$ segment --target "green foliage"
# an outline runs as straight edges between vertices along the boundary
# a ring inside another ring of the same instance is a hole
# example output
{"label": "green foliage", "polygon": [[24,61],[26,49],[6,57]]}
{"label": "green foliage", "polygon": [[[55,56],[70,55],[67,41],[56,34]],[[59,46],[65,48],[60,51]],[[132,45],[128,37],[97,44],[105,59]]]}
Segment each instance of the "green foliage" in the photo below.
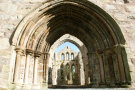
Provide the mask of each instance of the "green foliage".
{"label": "green foliage", "polygon": [[75,77],[75,66],[72,66],[72,78],[74,81]]}
{"label": "green foliage", "polygon": [[67,76],[67,80],[69,80],[69,76],[70,72],[69,69],[69,65],[67,65],[66,68],[67,72],[66,70]]}
{"label": "green foliage", "polygon": [[60,69],[61,71],[61,79],[64,79],[63,71],[63,67],[62,65]]}

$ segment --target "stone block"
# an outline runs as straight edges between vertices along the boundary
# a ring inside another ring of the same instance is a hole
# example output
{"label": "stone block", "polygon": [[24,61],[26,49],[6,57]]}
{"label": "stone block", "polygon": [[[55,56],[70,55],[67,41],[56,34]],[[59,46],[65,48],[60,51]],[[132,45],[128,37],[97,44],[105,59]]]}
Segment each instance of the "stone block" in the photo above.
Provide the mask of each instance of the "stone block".
{"label": "stone block", "polygon": [[[40,3],[41,3],[48,0],[0,0],[0,72],[2,72],[2,71],[7,74],[2,74],[1,73],[1,78],[3,77],[7,79],[8,77],[7,73],[8,73],[9,70],[7,70],[11,68],[7,66],[5,65],[10,63],[9,60],[11,59],[10,50],[9,38],[6,37],[10,37],[11,34],[15,28],[18,24],[21,19],[32,10]],[[127,41],[130,48],[129,52],[128,50],[127,52],[131,53],[130,54],[128,57],[130,58],[135,56],[134,52],[135,50],[135,33],[134,26],[135,14],[134,16],[135,10],[135,4],[133,3],[124,4],[123,0],[89,0],[89,1],[94,3],[102,8],[106,8],[104,10],[108,11],[111,16],[114,16],[115,20],[117,20],[117,22],[122,21],[122,22],[118,23],[120,27],[120,24],[123,23],[125,24],[122,27],[121,25],[121,29],[124,34],[124,36],[126,40]],[[135,71],[135,58],[132,58],[131,62],[133,62],[130,64],[134,64],[129,66],[132,70],[133,71]],[[29,81],[32,82],[32,69],[33,71],[32,65],[30,69],[31,69],[30,74],[31,74],[30,79]],[[124,13],[123,13],[123,6],[125,6],[125,8],[124,9],[128,12]],[[1,82],[0,84],[0,88],[3,83],[5,83],[6,82]],[[128,0],[131,2],[135,2],[135,0]],[[135,79],[135,74],[132,74],[133,78]],[[58,64],[59,66],[61,62],[59,60]],[[124,32],[124,28],[128,29]],[[39,74],[41,77],[41,75],[42,70]],[[0,79],[0,81],[3,81],[3,79]],[[130,24],[132,23],[133,25]],[[131,29],[132,26],[132,31]],[[41,64],[40,66],[42,66]],[[127,22],[128,21],[130,22]]]}
{"label": "stone block", "polygon": [[11,0],[13,3],[23,1],[21,0]]}
{"label": "stone block", "polygon": [[0,63],[0,74],[2,71],[3,65]]}
{"label": "stone block", "polygon": [[0,3],[0,11],[6,12],[5,11],[7,10],[8,4],[6,3]]}
{"label": "stone block", "polygon": [[9,40],[8,38],[0,38],[0,50],[7,49],[10,47]]}
{"label": "stone block", "polygon": [[135,5],[127,5],[125,9],[127,10],[125,11],[131,12],[135,12]]}
{"label": "stone block", "polygon": [[1,14],[0,17],[1,20],[8,20],[10,16],[6,14]]}
{"label": "stone block", "polygon": [[4,35],[4,33],[2,32],[0,32],[0,37],[3,37]]}
{"label": "stone block", "polygon": [[18,6],[13,4],[8,4],[8,7],[6,7],[9,13],[16,13],[16,12],[18,8]]}
{"label": "stone block", "polygon": [[132,58],[131,60],[133,65],[135,66],[135,58]]}
{"label": "stone block", "polygon": [[126,21],[127,20],[127,16],[123,13],[115,13],[114,16],[116,20],[121,21]]}
{"label": "stone block", "polygon": [[106,5],[105,9],[106,7],[106,10],[113,10],[117,8],[113,5]]}

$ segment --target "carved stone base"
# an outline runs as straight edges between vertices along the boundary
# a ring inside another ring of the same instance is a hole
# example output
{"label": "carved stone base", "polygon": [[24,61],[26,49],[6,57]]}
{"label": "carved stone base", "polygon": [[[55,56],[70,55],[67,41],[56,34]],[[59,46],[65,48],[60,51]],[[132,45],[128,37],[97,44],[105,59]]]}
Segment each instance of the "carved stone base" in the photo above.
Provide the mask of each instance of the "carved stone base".
{"label": "carved stone base", "polygon": [[27,90],[40,89],[41,88],[40,84],[18,84],[12,83],[9,85],[9,89],[12,90],[20,89],[23,90]]}
{"label": "carved stone base", "polygon": [[42,83],[42,87],[43,89],[47,89],[48,87],[48,83]]}
{"label": "carved stone base", "polygon": [[31,88],[32,89],[40,89],[41,88],[40,84],[33,84]]}
{"label": "carved stone base", "polygon": [[[9,85],[9,89],[13,90],[20,89],[31,89],[27,87],[23,84],[18,84],[12,83],[10,84]],[[27,85],[30,86],[32,85]]]}

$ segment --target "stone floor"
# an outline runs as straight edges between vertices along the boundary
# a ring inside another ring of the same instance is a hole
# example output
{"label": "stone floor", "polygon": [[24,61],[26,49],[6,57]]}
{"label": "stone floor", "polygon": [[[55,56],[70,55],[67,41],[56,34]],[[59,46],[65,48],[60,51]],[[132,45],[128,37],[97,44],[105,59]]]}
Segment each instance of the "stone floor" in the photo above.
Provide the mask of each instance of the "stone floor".
{"label": "stone floor", "polygon": [[[101,88],[97,88],[99,89],[95,88],[83,88],[79,89],[81,88],[75,88],[77,89],[73,88],[75,89],[69,88],[65,89],[66,90],[135,90],[135,88],[131,89],[127,88],[103,88],[105,89]],[[62,90],[64,89],[47,89],[50,90]]]}
{"label": "stone floor", "polygon": [[[48,89],[31,89],[34,90],[135,90],[135,88],[63,88],[65,89],[61,88],[58,89],[56,87],[55,89],[50,88]],[[0,88],[0,90],[27,90],[25,89],[8,89]],[[30,90],[29,88],[28,90]]]}
{"label": "stone floor", "polygon": [[[81,88],[75,88],[77,89],[73,88],[75,89],[69,88],[65,89],[66,90],[135,90],[135,88],[131,89],[125,88],[103,88],[105,89],[101,88],[97,88],[99,89],[95,88],[83,88],[79,89]],[[64,89],[47,89],[50,90],[62,90]]]}

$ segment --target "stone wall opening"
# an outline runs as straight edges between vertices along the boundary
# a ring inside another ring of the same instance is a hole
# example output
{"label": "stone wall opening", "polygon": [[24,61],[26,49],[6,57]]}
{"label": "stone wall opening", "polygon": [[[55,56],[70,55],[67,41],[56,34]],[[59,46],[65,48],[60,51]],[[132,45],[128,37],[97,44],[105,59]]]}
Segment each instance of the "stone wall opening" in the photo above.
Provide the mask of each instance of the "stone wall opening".
{"label": "stone wall opening", "polygon": [[[51,47],[50,52],[51,52],[50,57],[55,56],[54,59],[50,59],[49,62],[50,60],[50,65],[49,65],[52,69],[53,74],[52,77],[53,75],[52,83],[53,81],[52,85],[49,85],[49,88],[58,88],[63,87],[67,88],[66,87],[70,88],[83,86],[85,84],[85,73],[87,73],[89,72],[84,72],[84,66],[86,65],[83,65],[85,60],[86,63],[88,59],[87,58],[87,50],[83,43],[80,40],[73,36],[68,34],[66,34],[64,35],[57,40]],[[71,44],[69,45],[74,46],[74,48],[78,49],[78,53],[77,50],[75,53],[74,49],[70,49],[73,47],[68,46],[66,43]],[[64,44],[66,44],[67,46],[60,51],[59,52],[56,50],[59,50],[59,47],[63,47]],[[71,67],[74,66],[75,66],[76,70],[76,72],[72,71],[72,69],[75,70]],[[82,55],[80,54],[83,53],[83,62],[82,59],[79,55]],[[65,58],[61,60],[61,55],[65,56]],[[68,61],[66,57],[67,51],[69,55],[68,56]],[[72,75],[75,75],[76,76],[73,80]],[[52,64],[52,68],[51,66]],[[87,75],[89,74],[86,74]]]}
{"label": "stone wall opening", "polygon": [[[42,6],[38,8],[27,16],[22,21],[14,33],[11,43],[13,51],[12,64],[11,75],[10,80],[13,84],[12,85],[16,87],[24,86],[27,88],[36,88],[47,87],[48,83],[48,66],[50,54],[49,52],[52,45],[62,36],[66,34],[69,34],[79,39],[86,46],[87,50],[88,61],[86,66],[89,67],[88,73],[87,75],[88,79],[85,78],[86,86],[91,87],[119,87],[131,85],[131,81],[126,53],[125,48],[125,40],[121,31],[119,27],[115,21],[104,11],[100,8],[92,3],[86,0],[53,0],[51,1],[45,2]],[[44,67],[39,67],[40,64]],[[37,77],[41,75],[43,77]]]}

